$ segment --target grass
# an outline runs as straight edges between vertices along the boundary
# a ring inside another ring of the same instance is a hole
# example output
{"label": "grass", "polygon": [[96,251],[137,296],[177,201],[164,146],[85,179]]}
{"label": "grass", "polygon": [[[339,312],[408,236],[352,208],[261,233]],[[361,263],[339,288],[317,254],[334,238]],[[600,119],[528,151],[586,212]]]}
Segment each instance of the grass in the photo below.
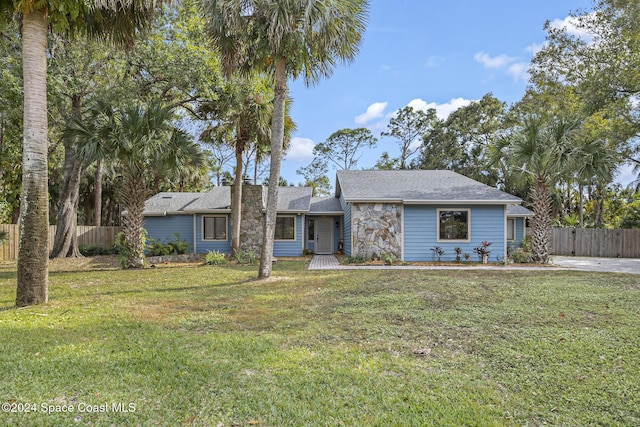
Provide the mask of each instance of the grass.
{"label": "grass", "polygon": [[[36,404],[36,413],[0,413],[0,425],[128,425],[271,426],[548,425],[640,425],[640,286],[638,276],[557,271],[305,271],[303,261],[279,261],[269,281],[254,281],[258,267],[245,266],[158,268],[139,271],[92,270],[89,265],[77,271],[54,271],[50,275],[50,304],[15,310],[15,265],[0,263],[0,402]],[[73,407],[74,413],[43,413],[51,405]],[[136,411],[116,412],[113,403],[123,408]]]}

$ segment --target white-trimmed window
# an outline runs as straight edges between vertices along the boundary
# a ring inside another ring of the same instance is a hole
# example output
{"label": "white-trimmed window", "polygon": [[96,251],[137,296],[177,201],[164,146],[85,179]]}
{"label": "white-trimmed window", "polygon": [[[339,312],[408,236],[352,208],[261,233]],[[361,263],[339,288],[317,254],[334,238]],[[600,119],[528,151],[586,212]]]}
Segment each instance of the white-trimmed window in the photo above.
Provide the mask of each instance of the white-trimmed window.
{"label": "white-trimmed window", "polygon": [[511,219],[507,219],[507,241],[515,241],[516,221],[514,218],[509,218]]}
{"label": "white-trimmed window", "polygon": [[438,209],[437,212],[438,220],[437,225],[438,241],[470,241],[470,209]]}
{"label": "white-trimmed window", "polygon": [[203,216],[202,220],[203,230],[203,240],[212,241],[227,241],[227,232],[228,228],[227,223],[227,216]]}
{"label": "white-trimmed window", "polygon": [[275,235],[275,240],[295,240],[295,216],[277,216],[276,220]]}

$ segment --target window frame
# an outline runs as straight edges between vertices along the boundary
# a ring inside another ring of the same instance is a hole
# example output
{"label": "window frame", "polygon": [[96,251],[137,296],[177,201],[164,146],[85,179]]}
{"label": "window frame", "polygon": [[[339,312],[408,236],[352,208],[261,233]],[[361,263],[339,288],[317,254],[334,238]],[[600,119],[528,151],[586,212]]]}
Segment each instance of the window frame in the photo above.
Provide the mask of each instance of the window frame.
{"label": "window frame", "polygon": [[[463,242],[467,243],[471,241],[471,208],[438,208],[436,212],[436,232],[437,242],[450,243]],[[451,239],[441,238],[441,232],[440,234],[441,224],[441,212],[466,212],[467,216],[467,239]]]}
{"label": "window frame", "polygon": [[[296,220],[296,216],[292,215],[277,215],[276,217],[276,221],[274,233],[274,241],[283,242],[293,242],[297,240]],[[289,219],[289,218],[293,219],[293,238],[290,239],[284,238],[279,239],[275,233],[277,233],[278,224],[278,220]]]}
{"label": "window frame", "polygon": [[[517,226],[516,218],[507,218],[506,238],[507,241],[512,242],[516,240],[516,224]],[[513,222],[512,234],[512,238],[510,238],[509,233],[509,222]]]}
{"label": "window frame", "polygon": [[[207,242],[225,242],[229,240],[229,220],[228,216],[224,215],[203,215],[201,218],[201,240]],[[215,219],[218,218],[224,219],[225,223],[225,239],[215,239]],[[206,219],[214,218],[214,230],[213,235],[214,233],[214,239],[206,238],[205,227]]]}

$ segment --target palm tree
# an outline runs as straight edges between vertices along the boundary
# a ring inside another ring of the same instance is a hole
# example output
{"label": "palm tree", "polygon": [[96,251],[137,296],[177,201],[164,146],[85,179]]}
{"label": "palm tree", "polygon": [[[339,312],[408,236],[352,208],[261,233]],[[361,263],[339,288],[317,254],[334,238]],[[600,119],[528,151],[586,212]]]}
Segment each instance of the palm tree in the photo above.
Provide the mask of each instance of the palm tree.
{"label": "palm tree", "polygon": [[48,128],[46,84],[47,66],[47,36],[50,23],[58,30],[85,31],[96,37],[104,37],[123,42],[129,40],[147,21],[159,1],[120,0],[116,2],[68,0],[62,1],[32,1],[11,2],[3,0],[0,4],[0,12],[12,11],[22,15],[22,36],[24,104],[23,169],[21,200],[20,227],[16,303],[19,307],[48,302],[48,174],[47,151],[48,145],[47,132]]}
{"label": "palm tree", "polygon": [[[584,185],[588,185],[595,184],[597,188],[602,188],[612,181],[617,162],[615,151],[610,149],[605,142],[599,139],[581,139],[579,143],[575,145],[570,154],[571,162],[571,169],[573,170],[579,189],[579,223],[580,227],[584,227],[584,197],[583,193]],[[596,215],[596,226],[598,222],[599,215]]]}
{"label": "palm tree", "polygon": [[145,201],[151,193],[155,180],[184,166],[200,167],[204,162],[204,158],[187,133],[171,125],[174,118],[174,108],[155,104],[147,109],[137,105],[120,108],[114,108],[107,103],[101,102],[93,106],[89,119],[85,121],[71,119],[64,133],[65,137],[79,140],[79,154],[87,163],[101,158],[115,160],[122,182],[120,197],[125,212],[121,218],[127,253],[126,267],[140,268],[144,262],[143,214]]}
{"label": "palm tree", "polygon": [[550,188],[561,173],[568,160],[571,147],[571,138],[577,127],[577,121],[559,120],[549,125],[542,119],[536,116],[528,116],[523,119],[522,125],[515,129],[513,133],[503,138],[499,144],[502,156],[511,167],[516,169],[520,174],[531,186],[530,196],[532,208],[535,215],[532,220],[532,226],[531,245],[535,261],[539,263],[547,263],[549,256],[549,247],[552,223]]}
{"label": "palm tree", "polygon": [[[287,77],[303,76],[307,84],[316,83],[321,77],[330,76],[337,62],[347,62],[355,59],[365,26],[368,4],[368,0],[201,0],[204,12],[208,19],[214,42],[220,47],[224,64],[240,64],[247,69],[271,69],[274,74],[274,99],[271,126],[271,157],[269,182],[278,183],[280,176],[280,169],[283,153],[285,113],[285,103],[287,96]],[[271,272],[272,256],[277,206],[278,185],[270,185],[268,189],[266,216],[259,274],[260,279],[268,277]]]}
{"label": "palm tree", "polygon": [[267,144],[269,136],[270,122],[273,106],[272,101],[272,92],[267,79],[263,76],[256,73],[239,73],[237,66],[232,69],[225,69],[227,84],[225,90],[221,91],[219,99],[203,107],[203,111],[219,118],[216,129],[207,129],[208,135],[226,135],[228,141],[232,141],[235,155],[235,177],[232,189],[231,208],[231,253],[234,254],[240,250],[240,240],[242,209],[241,205],[243,178],[245,174],[243,156],[251,145],[258,146]]}

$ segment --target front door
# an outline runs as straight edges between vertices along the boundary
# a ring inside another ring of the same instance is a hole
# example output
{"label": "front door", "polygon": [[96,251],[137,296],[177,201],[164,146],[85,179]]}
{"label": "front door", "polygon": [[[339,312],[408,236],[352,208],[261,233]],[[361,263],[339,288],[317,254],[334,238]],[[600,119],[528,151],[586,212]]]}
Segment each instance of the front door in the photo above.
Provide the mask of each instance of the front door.
{"label": "front door", "polygon": [[333,253],[333,238],[332,227],[333,221],[330,219],[315,219],[315,254],[329,254]]}

